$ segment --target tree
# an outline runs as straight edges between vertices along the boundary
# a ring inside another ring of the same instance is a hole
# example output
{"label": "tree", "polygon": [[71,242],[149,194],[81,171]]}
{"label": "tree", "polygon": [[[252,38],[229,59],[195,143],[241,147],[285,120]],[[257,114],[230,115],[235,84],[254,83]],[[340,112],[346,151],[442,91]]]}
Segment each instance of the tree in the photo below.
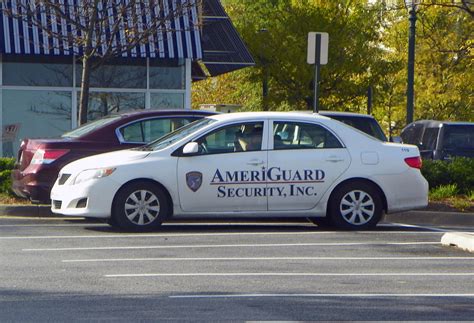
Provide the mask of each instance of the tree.
{"label": "tree", "polygon": [[[373,6],[362,0],[347,1],[281,0],[225,0],[223,4],[257,62],[256,68],[249,68],[235,73],[242,84],[254,84],[251,92],[258,96],[251,100],[253,109],[262,109],[261,91],[264,74],[268,74],[269,86],[269,109],[292,110],[311,109],[310,99],[312,95],[311,83],[313,78],[313,68],[306,63],[307,33],[311,31],[329,32],[329,63],[321,69],[321,105],[324,109],[337,110],[354,109],[365,112],[367,87],[382,76],[383,66],[377,62],[383,51],[378,47],[379,39],[378,31],[381,21],[379,16],[380,6]],[[219,88],[228,88],[229,92],[224,96],[223,100],[235,99],[232,90],[226,83]],[[209,89],[213,88],[221,78],[216,81],[208,81]],[[195,89],[200,90],[202,85]]]}
{"label": "tree", "polygon": [[[471,84],[474,84],[474,43],[472,39],[474,32],[474,19],[464,10],[455,6],[433,5],[423,1],[423,6],[419,6],[417,15],[418,19],[417,24],[415,66],[415,119],[461,120],[474,121],[474,91]],[[387,24],[383,36],[383,44],[388,49],[384,58],[392,62],[398,61],[404,68],[400,70],[391,72],[391,76],[386,78],[394,80],[399,93],[403,94],[406,87],[407,45],[408,25],[406,9],[395,10],[384,12]],[[402,101],[394,109],[396,115],[401,117],[404,110],[406,101]]]}
{"label": "tree", "polygon": [[[53,41],[45,44],[52,47],[51,51],[55,48],[70,51],[82,61],[82,73],[81,90],[79,106],[79,124],[87,123],[87,114],[89,98],[89,90],[91,69],[98,66],[113,57],[120,57],[125,53],[136,54],[137,47],[150,43],[154,44],[168,32],[173,32],[196,28],[196,6],[200,6],[200,0],[96,0],[3,0],[2,5],[2,11],[11,17],[38,28]],[[179,18],[184,20],[184,29],[178,30],[170,22]]]}

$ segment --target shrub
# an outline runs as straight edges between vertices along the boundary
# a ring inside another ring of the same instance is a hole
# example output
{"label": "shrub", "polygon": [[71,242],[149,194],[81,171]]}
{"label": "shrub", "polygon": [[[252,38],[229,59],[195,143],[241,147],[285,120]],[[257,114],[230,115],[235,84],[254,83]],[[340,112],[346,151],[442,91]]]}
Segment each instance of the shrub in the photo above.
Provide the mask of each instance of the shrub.
{"label": "shrub", "polygon": [[12,195],[13,193],[11,189],[11,171],[13,168],[15,163],[15,159],[11,158],[0,158],[0,193],[2,193]]}
{"label": "shrub", "polygon": [[422,173],[429,183],[431,189],[444,185],[450,185],[455,184],[461,194],[468,194],[469,192],[474,190],[474,158],[464,158],[461,157],[455,158],[450,162],[425,160],[423,162]]}
{"label": "shrub", "polygon": [[0,172],[6,170],[11,170],[14,168],[15,160],[14,158],[0,158]]}

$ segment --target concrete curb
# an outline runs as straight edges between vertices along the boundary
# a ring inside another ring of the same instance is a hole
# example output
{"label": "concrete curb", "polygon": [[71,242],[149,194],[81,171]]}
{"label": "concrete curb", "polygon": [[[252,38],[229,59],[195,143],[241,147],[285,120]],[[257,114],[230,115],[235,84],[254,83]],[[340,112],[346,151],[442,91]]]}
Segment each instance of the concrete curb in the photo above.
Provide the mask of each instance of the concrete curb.
{"label": "concrete curb", "polygon": [[50,209],[50,205],[0,205],[0,216],[6,216],[29,217],[63,217],[63,216],[52,213]]}
{"label": "concrete curb", "polygon": [[449,212],[427,211],[409,211],[405,212],[385,215],[384,222],[399,223],[409,224],[413,225],[436,226],[465,226],[469,228],[474,228],[474,213]]}
{"label": "concrete curb", "polygon": [[450,232],[443,235],[441,240],[441,244],[444,246],[453,246],[461,249],[466,251],[474,253],[474,234],[465,233],[457,232]]}

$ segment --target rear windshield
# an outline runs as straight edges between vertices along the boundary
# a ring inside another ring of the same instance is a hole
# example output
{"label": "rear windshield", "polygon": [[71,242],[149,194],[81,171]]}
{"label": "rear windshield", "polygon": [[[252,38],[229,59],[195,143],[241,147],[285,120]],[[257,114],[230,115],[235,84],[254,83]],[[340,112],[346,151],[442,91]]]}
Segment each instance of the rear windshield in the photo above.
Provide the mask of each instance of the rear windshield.
{"label": "rear windshield", "polygon": [[344,123],[357,129],[378,139],[382,141],[388,141],[385,135],[376,120],[371,118],[362,117],[346,116],[342,116],[332,115],[329,117]]}
{"label": "rear windshield", "polygon": [[118,115],[114,115],[110,116],[107,116],[97,120],[89,122],[69,132],[63,134],[61,137],[66,138],[77,138],[88,134],[100,127],[102,127],[115,121],[116,120],[122,118]]}
{"label": "rear windshield", "polygon": [[450,125],[445,127],[444,132],[443,147],[446,149],[457,149],[474,150],[474,125]]}

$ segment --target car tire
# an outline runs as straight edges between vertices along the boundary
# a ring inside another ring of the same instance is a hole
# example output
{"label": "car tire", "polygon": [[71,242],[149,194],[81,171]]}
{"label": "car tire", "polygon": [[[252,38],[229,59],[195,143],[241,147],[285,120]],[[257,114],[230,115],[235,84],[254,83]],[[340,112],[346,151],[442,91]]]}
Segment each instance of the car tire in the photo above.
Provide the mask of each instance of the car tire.
{"label": "car tire", "polygon": [[123,229],[137,232],[144,231],[149,231],[160,226],[163,221],[170,216],[170,204],[168,199],[162,188],[155,184],[141,181],[142,182],[134,182],[122,187],[116,195],[113,205],[111,223],[116,225]]}
{"label": "car tire", "polygon": [[321,228],[330,228],[333,226],[328,217],[310,217],[306,219],[310,220],[309,221]]}
{"label": "car tire", "polygon": [[351,230],[360,230],[369,229],[375,227],[382,217],[383,211],[383,206],[381,193],[375,186],[365,182],[349,182],[340,187],[333,193],[329,202],[329,217],[330,222],[340,229]]}

